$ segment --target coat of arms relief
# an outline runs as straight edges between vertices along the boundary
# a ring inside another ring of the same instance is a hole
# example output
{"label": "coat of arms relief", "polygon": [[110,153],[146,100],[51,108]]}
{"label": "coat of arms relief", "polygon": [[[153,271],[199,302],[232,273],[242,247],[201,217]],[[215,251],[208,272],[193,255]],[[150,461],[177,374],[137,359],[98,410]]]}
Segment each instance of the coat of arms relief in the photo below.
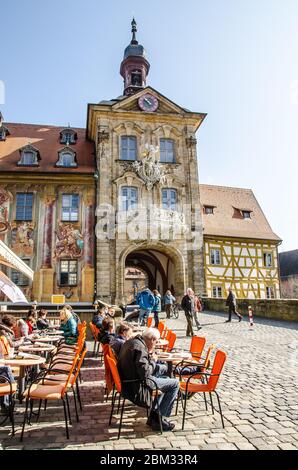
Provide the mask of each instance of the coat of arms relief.
{"label": "coat of arms relief", "polygon": [[157,159],[157,155],[159,151],[159,146],[156,147],[147,143],[145,146],[145,151],[141,154],[143,158],[139,161],[134,162],[132,165],[133,169],[144,182],[148,190],[151,191],[153,187],[156,183],[165,184],[166,182],[166,173],[163,166],[159,163]]}

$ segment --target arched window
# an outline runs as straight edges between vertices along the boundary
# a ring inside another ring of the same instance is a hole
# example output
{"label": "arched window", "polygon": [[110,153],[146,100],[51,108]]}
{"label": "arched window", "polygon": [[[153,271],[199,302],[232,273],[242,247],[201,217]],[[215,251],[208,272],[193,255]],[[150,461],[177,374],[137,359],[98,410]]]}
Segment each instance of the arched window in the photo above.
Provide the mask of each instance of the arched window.
{"label": "arched window", "polygon": [[127,186],[121,188],[121,207],[123,211],[126,211],[137,208],[138,200],[138,192],[137,188],[133,187],[129,187]]}
{"label": "arched window", "polygon": [[70,128],[65,128],[67,129],[63,129],[60,133],[60,143],[63,144],[68,144],[75,145],[77,140],[77,134],[74,130]]}
{"label": "arched window", "polygon": [[56,164],[56,166],[68,168],[76,168],[77,166],[76,157],[76,153],[74,152],[69,148],[65,148],[58,153],[59,156],[58,161]]}
{"label": "arched window", "polygon": [[177,210],[177,193],[176,189],[168,188],[162,190],[162,205],[163,209],[175,211]]}
{"label": "arched window", "polygon": [[20,159],[18,163],[19,166],[37,166],[38,164],[38,160],[40,160],[39,151],[35,148],[30,145],[29,145],[20,150]]}

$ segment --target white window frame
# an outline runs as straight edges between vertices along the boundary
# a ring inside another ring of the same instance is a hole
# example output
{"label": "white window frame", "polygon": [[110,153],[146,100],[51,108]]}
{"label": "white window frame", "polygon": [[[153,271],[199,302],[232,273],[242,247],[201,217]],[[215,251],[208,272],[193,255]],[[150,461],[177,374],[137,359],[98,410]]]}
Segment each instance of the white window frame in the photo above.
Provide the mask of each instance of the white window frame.
{"label": "white window frame", "polygon": [[[162,207],[164,210],[177,211],[178,201],[178,197],[177,190],[174,188],[163,188],[162,191]],[[173,195],[175,195],[175,202],[172,198]],[[166,197],[164,197],[164,194],[166,194]]]}
{"label": "white window frame", "polygon": [[223,297],[223,287],[220,285],[213,285],[212,288],[212,298],[217,298],[222,299]]}
{"label": "white window frame", "polygon": [[[80,196],[77,192],[73,194],[62,194],[61,205],[61,221],[64,222],[78,222],[79,220],[80,200]],[[72,199],[75,195],[78,201],[77,207],[73,207],[72,204]],[[69,205],[64,204],[66,200],[66,198],[69,198]],[[66,213],[68,213],[68,216],[65,216]],[[68,209],[68,211],[65,210]]]}
{"label": "white window frame", "polygon": [[210,251],[210,264],[214,266],[218,266],[221,265],[221,258],[222,258],[221,254],[221,250],[217,248],[211,248]]}
{"label": "white window frame", "polygon": [[275,290],[274,286],[266,286],[266,299],[274,299],[276,298],[275,294]]}
{"label": "white window frame", "polygon": [[[56,165],[57,166],[67,168],[76,168],[77,166],[77,164],[75,160],[75,153],[71,150],[64,150],[59,153],[59,159]],[[67,156],[71,156],[72,161],[71,164],[68,165],[63,162],[63,157]]]}
{"label": "white window frame", "polygon": [[[59,262],[59,286],[64,287],[76,287],[78,284],[78,275],[79,271],[78,260],[68,259],[61,259]],[[67,273],[68,275],[68,282],[66,283],[62,283],[61,280],[61,274],[65,274]],[[62,263],[67,263],[68,268],[67,271],[63,271],[62,267]],[[75,270],[71,271],[70,268],[71,264],[75,266]],[[73,274],[76,277],[73,277],[73,282],[70,282],[70,278]]]}
{"label": "white window frame", "polygon": [[[138,189],[137,187],[129,186],[122,186],[120,189],[121,210],[125,212],[132,210],[137,209],[138,203]],[[124,195],[124,191],[127,191],[128,195]],[[135,196],[132,196],[134,192]]]}
{"label": "white window frame", "polygon": [[[119,159],[123,161],[137,161],[138,157],[138,144],[137,137],[133,135],[124,135],[120,136],[120,150]],[[127,152],[127,156],[125,159],[123,156],[123,151],[126,150]],[[134,158],[130,157],[130,151],[134,151]],[[130,147],[130,142],[135,142],[134,147]],[[124,142],[126,138],[126,146],[124,146]]]}
{"label": "white window frame", "polygon": [[[263,254],[263,258],[264,266],[269,269],[272,268],[273,268],[273,253],[269,251],[265,251]],[[268,261],[270,258],[270,262]]]}
{"label": "white window frame", "polygon": [[[174,139],[166,138],[161,138],[160,141],[160,162],[163,163],[167,163],[171,164],[172,163],[176,163],[176,154],[175,143]],[[166,149],[162,149],[162,142],[165,142],[165,147],[167,147],[167,145],[166,144],[171,142],[172,146],[172,150],[165,148]],[[169,156],[171,153],[172,151],[172,156],[170,160]]]}

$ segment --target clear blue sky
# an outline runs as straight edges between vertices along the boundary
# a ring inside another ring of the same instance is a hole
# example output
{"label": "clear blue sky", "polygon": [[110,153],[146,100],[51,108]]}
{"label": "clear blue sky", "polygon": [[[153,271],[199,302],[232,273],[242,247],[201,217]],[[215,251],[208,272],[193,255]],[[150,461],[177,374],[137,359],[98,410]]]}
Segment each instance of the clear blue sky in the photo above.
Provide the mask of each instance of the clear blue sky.
{"label": "clear blue sky", "polygon": [[177,103],[194,111],[207,112],[208,116],[198,134],[200,182],[204,183],[252,188],[273,228],[284,241],[281,251],[298,248],[297,188],[298,114],[298,0],[125,0],[46,0],[10,0],[1,4],[0,17],[1,43],[0,79],[5,83],[6,99],[1,108],[6,121],[65,125],[86,126],[86,103],[116,97],[122,93],[122,79],[118,72],[124,49],[130,41],[130,22],[133,13],[138,23],[138,39],[146,47],[151,67],[148,83]]}

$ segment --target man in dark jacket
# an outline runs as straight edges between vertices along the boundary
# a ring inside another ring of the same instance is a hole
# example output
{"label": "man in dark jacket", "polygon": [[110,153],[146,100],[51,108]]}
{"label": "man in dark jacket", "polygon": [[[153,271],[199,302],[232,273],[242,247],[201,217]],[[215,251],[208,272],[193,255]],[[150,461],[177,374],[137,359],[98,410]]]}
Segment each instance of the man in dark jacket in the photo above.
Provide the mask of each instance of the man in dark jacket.
{"label": "man in dark jacket", "polygon": [[231,288],[229,288],[229,294],[226,300],[226,306],[230,307],[229,308],[229,319],[225,322],[231,322],[232,313],[233,313],[238,317],[239,321],[239,323],[242,319],[242,317],[236,309],[237,307],[235,294],[233,292]]}
{"label": "man in dark jacket", "polygon": [[[163,394],[158,398],[163,430],[170,431],[174,428],[174,424],[165,419],[171,415],[174,402],[179,390],[179,384],[178,380],[164,376],[168,366],[157,364],[157,357],[153,351],[156,343],[160,336],[159,330],[153,328],[147,328],[143,333],[129,340],[122,346],[118,361],[118,368],[122,384],[123,396],[138,406],[149,408],[151,404],[151,391],[158,388]],[[151,412],[147,422],[154,430],[159,430],[160,428],[157,410],[159,405],[155,401],[152,406]],[[135,381],[133,382],[124,382],[126,381]]]}
{"label": "man in dark jacket", "polygon": [[181,306],[184,311],[186,317],[187,323],[187,327],[186,336],[194,336],[193,327],[192,325],[193,317],[195,309],[195,297],[193,292],[192,289],[188,288],[186,294],[183,298],[181,302]]}

